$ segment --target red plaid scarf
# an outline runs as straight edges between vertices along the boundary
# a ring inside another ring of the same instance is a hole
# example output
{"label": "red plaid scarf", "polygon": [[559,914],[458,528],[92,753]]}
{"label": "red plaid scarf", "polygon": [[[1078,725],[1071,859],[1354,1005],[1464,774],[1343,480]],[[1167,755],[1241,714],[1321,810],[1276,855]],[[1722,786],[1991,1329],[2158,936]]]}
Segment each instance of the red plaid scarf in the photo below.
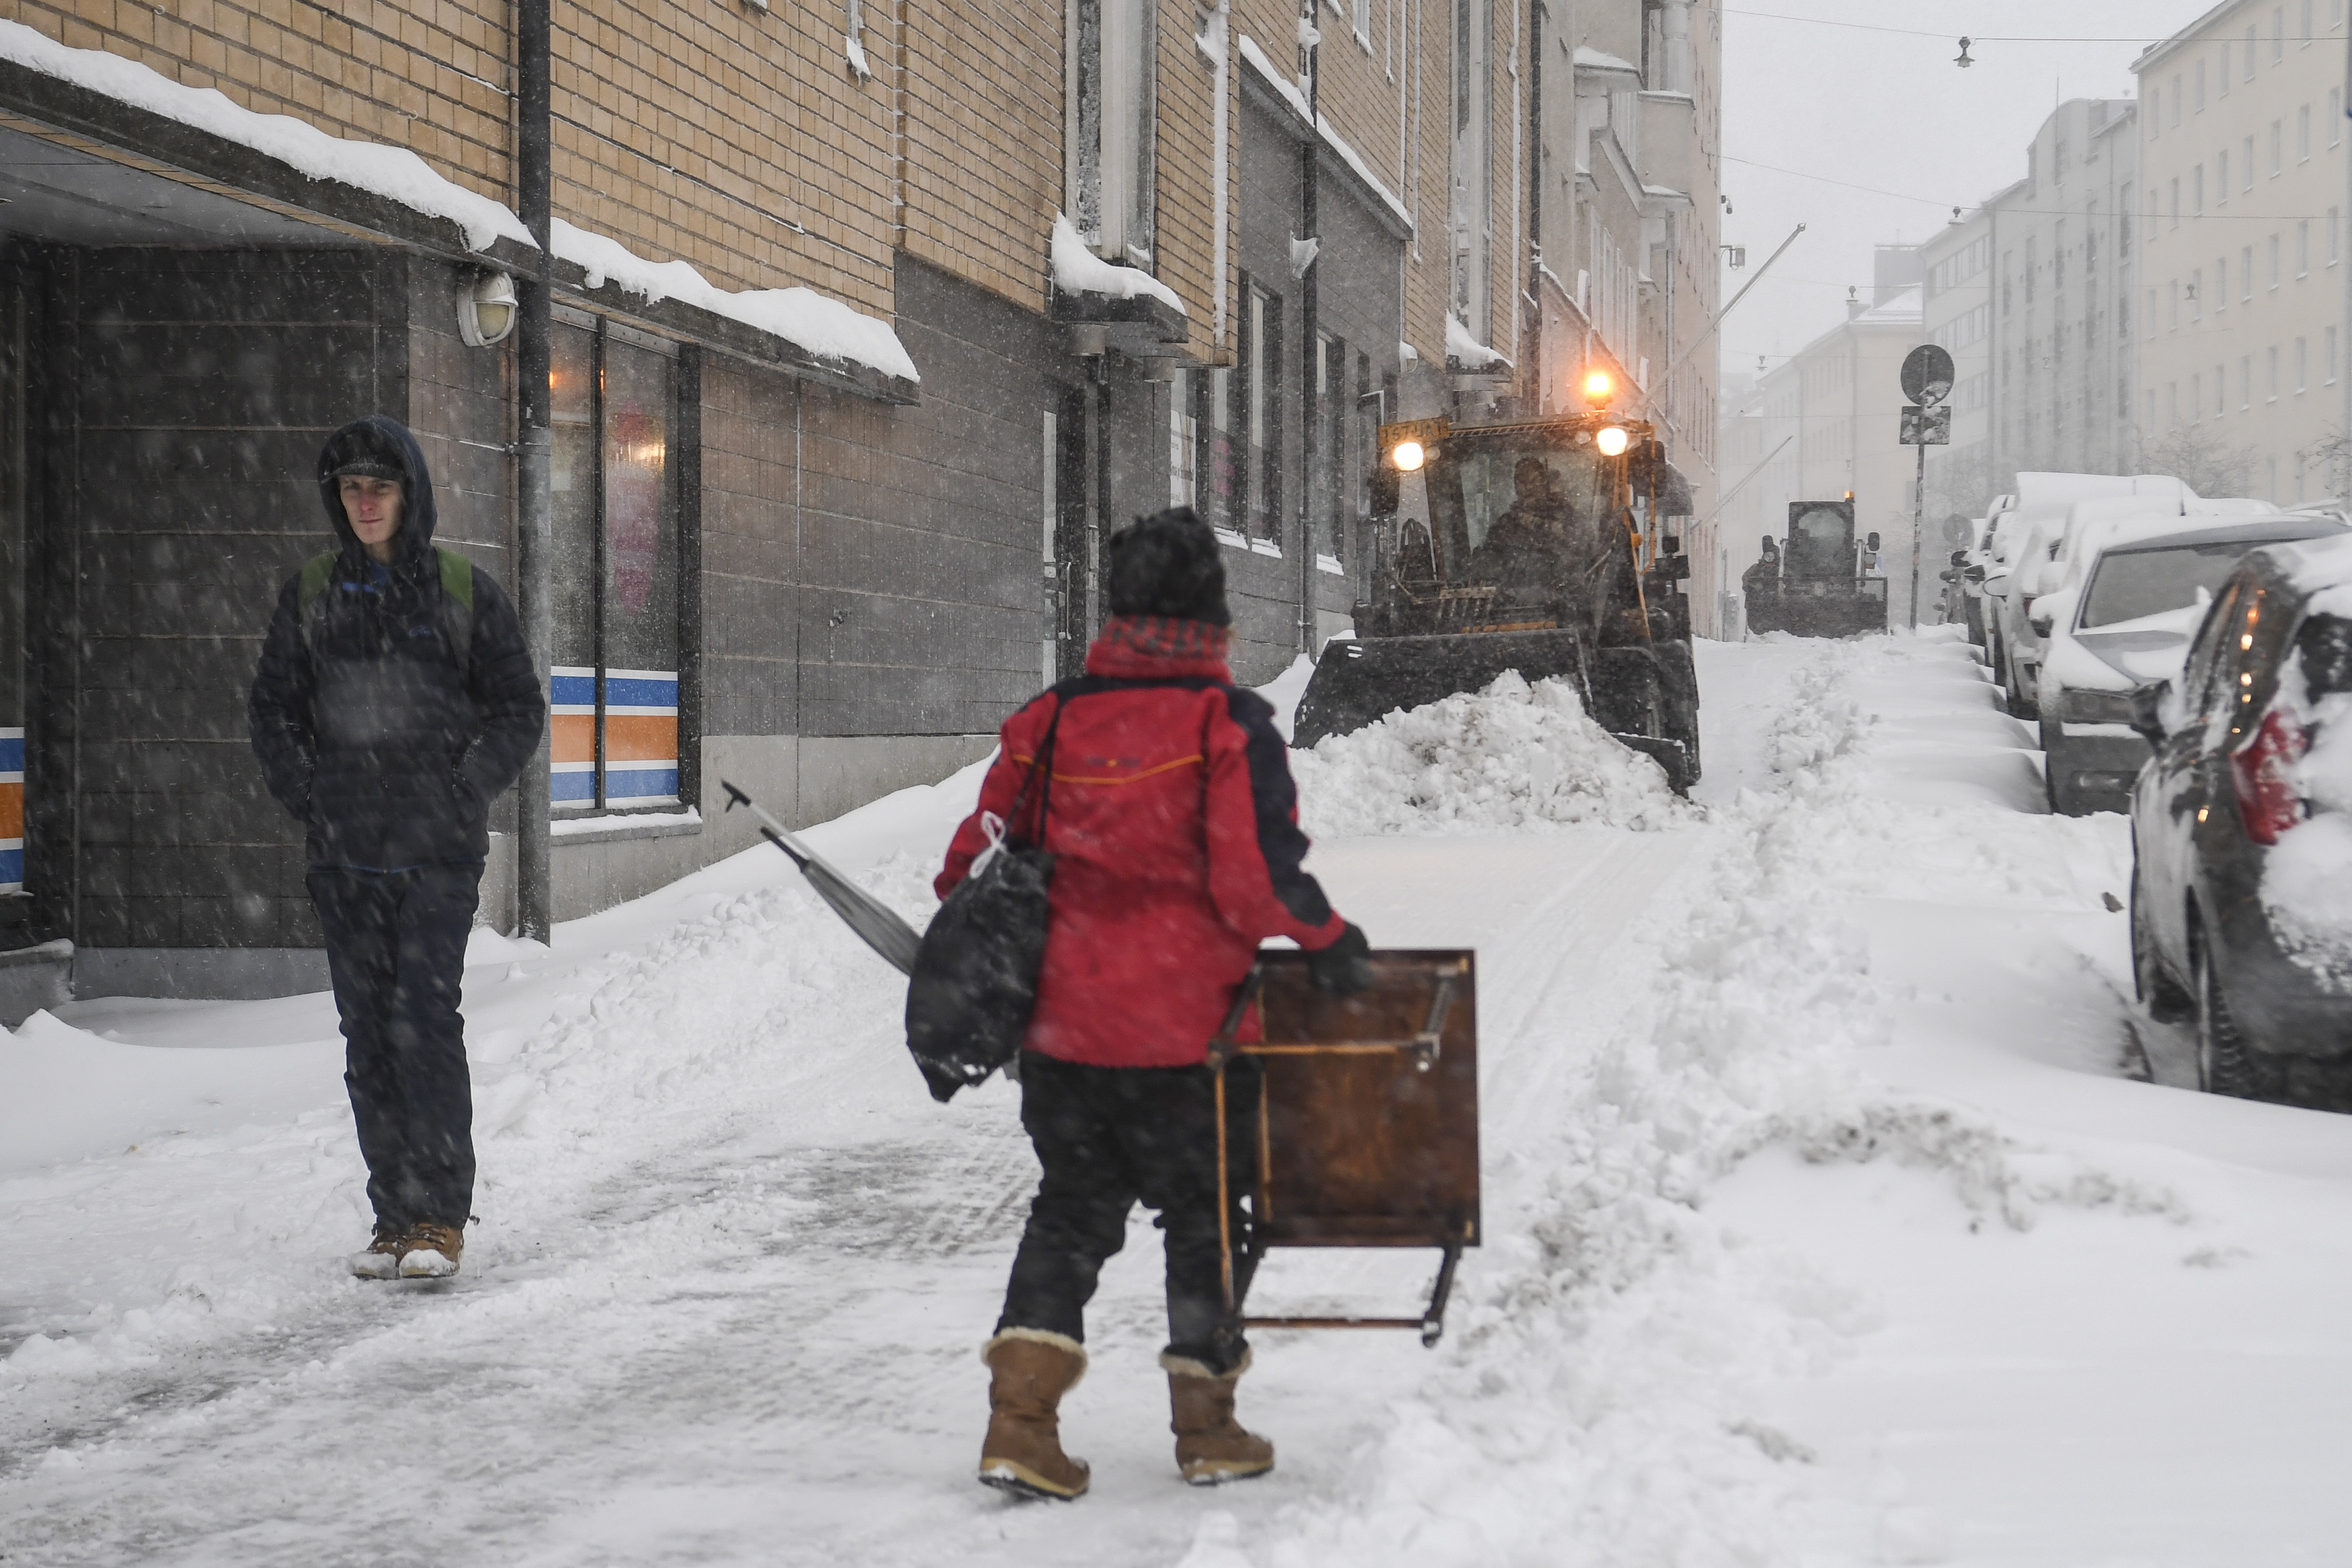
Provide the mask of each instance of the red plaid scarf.
{"label": "red plaid scarf", "polygon": [[1146,615],[1116,615],[1106,620],[1098,637],[1102,643],[1153,656],[1181,659],[1226,660],[1233,636],[1229,627],[1193,620]]}

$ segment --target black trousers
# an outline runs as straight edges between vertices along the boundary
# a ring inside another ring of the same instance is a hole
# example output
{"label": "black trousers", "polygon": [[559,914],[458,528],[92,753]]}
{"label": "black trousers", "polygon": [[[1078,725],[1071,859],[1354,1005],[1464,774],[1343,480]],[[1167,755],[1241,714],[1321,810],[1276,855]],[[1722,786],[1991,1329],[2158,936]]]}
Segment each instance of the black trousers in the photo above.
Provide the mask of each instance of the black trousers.
{"label": "black trousers", "polygon": [[346,1080],[362,1153],[370,1172],[368,1192],[379,1222],[398,1228],[430,1221],[462,1228],[469,1215],[475,1175],[470,1082],[459,1005],[467,948],[484,867],[457,862],[392,873],[314,865],[307,881],[322,927],[346,1051]]}
{"label": "black trousers", "polygon": [[[1128,1218],[1138,1200],[1156,1211],[1165,1239],[1169,1353],[1200,1362],[1220,1375],[1239,1365],[1246,1350],[1237,1315],[1225,1312],[1218,1225],[1214,1075],[1208,1068],[1137,1069],[1088,1066],[1025,1052],[1020,1058],[1024,1124],[1044,1171],[1013,1268],[999,1327],[1044,1329],[1084,1343],[1084,1308],[1095,1291],[1100,1267],[1123,1246]],[[1235,1166],[1229,1189],[1236,1301],[1248,1285],[1248,1214],[1241,1200],[1249,1187],[1257,1088],[1253,1064],[1230,1068],[1227,1087]]]}

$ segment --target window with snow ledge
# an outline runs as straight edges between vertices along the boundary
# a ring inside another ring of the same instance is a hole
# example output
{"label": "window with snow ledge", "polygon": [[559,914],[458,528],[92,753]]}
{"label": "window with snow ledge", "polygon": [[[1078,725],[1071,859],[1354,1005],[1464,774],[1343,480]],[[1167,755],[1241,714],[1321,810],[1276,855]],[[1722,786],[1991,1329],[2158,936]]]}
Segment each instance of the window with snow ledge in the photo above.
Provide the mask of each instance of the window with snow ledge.
{"label": "window with snow ledge", "polygon": [[1150,269],[1152,261],[1156,197],[1156,5],[1150,0],[1066,0],[1066,210],[1081,239],[1098,256]]}

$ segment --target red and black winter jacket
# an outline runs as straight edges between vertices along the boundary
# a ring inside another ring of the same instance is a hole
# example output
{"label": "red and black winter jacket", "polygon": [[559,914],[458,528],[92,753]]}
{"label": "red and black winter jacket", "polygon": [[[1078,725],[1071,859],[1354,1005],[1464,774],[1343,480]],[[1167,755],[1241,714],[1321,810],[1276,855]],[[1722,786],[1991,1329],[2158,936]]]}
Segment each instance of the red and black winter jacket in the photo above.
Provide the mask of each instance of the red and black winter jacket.
{"label": "red and black winter jacket", "polygon": [[[1301,869],[1309,841],[1297,823],[1297,794],[1270,706],[1255,693],[1235,687],[1223,656],[1149,652],[1154,637],[1124,636],[1117,621],[1088,651],[1087,675],[1057,685],[1007,719],[976,810],[958,829],[935,886],[942,899],[961,882],[987,841],[982,816],[1007,817],[1057,708],[1061,707],[1044,847],[1056,855],[1048,938],[1026,1049],[1069,1061],[1121,1068],[1199,1065],[1263,939],[1280,935],[1315,951],[1337,940],[1345,927],[1314,877]],[[1035,819],[1034,792],[1018,827],[1029,837]]]}

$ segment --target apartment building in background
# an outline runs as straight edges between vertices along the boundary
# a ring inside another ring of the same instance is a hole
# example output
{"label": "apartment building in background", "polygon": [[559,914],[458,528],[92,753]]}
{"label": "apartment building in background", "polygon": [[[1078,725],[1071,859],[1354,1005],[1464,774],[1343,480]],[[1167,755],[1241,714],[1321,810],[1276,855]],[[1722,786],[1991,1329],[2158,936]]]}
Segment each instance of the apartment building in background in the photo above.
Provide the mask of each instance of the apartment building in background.
{"label": "apartment building in background", "polygon": [[1985,203],[1991,259],[1990,345],[1991,494],[2008,490],[2018,470],[2129,472],[2136,463],[2135,357],[2130,334],[2137,307],[2131,294],[2137,248],[2144,238],[2134,104],[2128,99],[2072,99],[2058,105],[2027,143],[2025,177]]}
{"label": "apartment building in background", "polygon": [[2341,481],[2326,470],[2331,442],[2345,427],[2346,0],[2230,0],[2136,60],[2145,183],[2137,330],[2139,424],[2147,453],[2166,455],[2193,486],[2220,486],[2285,505],[2327,497]]}
{"label": "apartment building in background", "polygon": [[[546,254],[518,218],[518,11],[503,5],[216,0],[202,8],[26,0],[0,28],[0,747],[22,746],[21,838],[0,847],[1,948],[68,941],[81,993],[257,995],[324,984],[296,827],[264,795],[244,741],[243,696],[276,588],[327,536],[310,465],[328,429],[367,411],[408,422],[436,470],[441,539],[515,584],[519,364],[496,330],[509,283],[543,267],[553,294],[553,908],[564,918],[604,907],[755,841],[713,795],[724,776],[803,823],[985,756],[1004,714],[1079,659],[1103,612],[1096,564],[1108,529],[1175,501],[1199,506],[1227,544],[1240,679],[1263,682],[1345,624],[1380,555],[1367,514],[1376,423],[1406,413],[1482,416],[1559,404],[1587,359],[1611,361],[1669,429],[1687,513],[1707,486],[1713,371],[1702,353],[1674,368],[1713,308],[1720,14],[1684,0],[1604,0],[1560,16],[1520,0],[1326,0],[1312,26],[1275,0],[954,0],[940,7],[555,1],[551,31],[552,219]],[[516,817],[502,802],[484,909],[503,928],[516,917]]]}

